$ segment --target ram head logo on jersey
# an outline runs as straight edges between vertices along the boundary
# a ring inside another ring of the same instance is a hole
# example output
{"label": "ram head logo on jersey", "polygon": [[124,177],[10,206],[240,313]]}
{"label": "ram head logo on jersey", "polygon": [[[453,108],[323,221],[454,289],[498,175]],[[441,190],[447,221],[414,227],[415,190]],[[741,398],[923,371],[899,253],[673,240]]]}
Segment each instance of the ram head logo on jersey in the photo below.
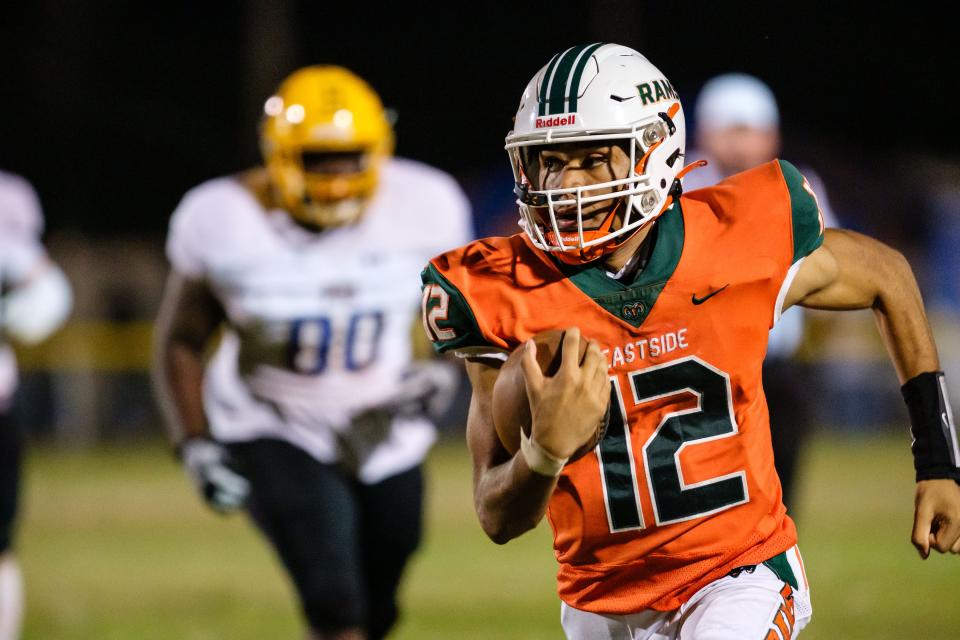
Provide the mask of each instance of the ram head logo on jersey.
{"label": "ram head logo on jersey", "polygon": [[623,317],[629,320],[635,320],[643,316],[646,310],[644,304],[639,302],[632,303],[623,305],[622,312]]}

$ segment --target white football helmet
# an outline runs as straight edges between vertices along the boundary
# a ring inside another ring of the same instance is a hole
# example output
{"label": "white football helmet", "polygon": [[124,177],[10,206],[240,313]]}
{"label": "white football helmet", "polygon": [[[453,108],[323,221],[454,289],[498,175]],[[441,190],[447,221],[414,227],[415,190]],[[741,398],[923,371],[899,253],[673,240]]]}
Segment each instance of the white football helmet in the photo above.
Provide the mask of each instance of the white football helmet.
{"label": "white football helmet", "polygon": [[[607,254],[664,211],[678,195],[685,144],[685,122],[678,95],[664,75],[641,54],[623,45],[597,43],[584,46],[574,46],[556,55],[533,78],[524,91],[512,131],[506,136],[506,146],[514,173],[520,224],[538,249],[554,252],[564,262],[578,263],[593,260]],[[581,187],[550,189],[540,189],[537,165],[538,151],[545,145],[606,141],[622,144],[630,157],[630,173],[624,178]],[[617,201],[599,229],[583,230],[583,206],[610,199]],[[556,206],[567,207],[577,205],[577,231],[561,232],[555,211]],[[624,206],[620,228],[613,229],[616,208]]]}

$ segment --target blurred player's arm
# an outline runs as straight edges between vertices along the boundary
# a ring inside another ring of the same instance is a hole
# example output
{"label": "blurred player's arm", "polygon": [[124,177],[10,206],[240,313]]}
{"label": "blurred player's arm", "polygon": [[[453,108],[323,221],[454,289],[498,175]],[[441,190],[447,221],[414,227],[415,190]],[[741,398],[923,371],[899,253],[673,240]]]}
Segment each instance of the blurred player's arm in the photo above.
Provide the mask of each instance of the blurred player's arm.
{"label": "blurred player's arm", "polygon": [[153,382],[173,443],[179,443],[187,439],[206,437],[208,433],[202,397],[202,384],[206,352],[209,343],[216,333],[225,317],[222,307],[204,281],[190,279],[175,271],[170,272],[155,329],[155,352],[153,374]]}
{"label": "blurred player's arm", "polygon": [[441,419],[453,404],[461,380],[459,359],[451,354],[436,354],[430,341],[423,330],[418,313],[411,327],[413,360],[404,373],[398,386],[397,397],[391,401],[402,408],[405,404],[416,414],[425,416],[435,423]]}
{"label": "blurred player's arm", "polygon": [[[422,319],[419,312],[412,319],[410,330],[413,361],[403,374],[394,397],[389,399],[385,408],[392,414],[422,415],[438,425],[445,416],[456,399],[462,377],[459,359],[451,353],[438,354],[433,347],[431,339],[424,330]],[[424,229],[431,229],[424,239],[427,243],[423,253],[430,256],[440,254],[449,248],[465,245],[473,238],[470,202],[454,178],[437,171],[425,184],[423,192],[425,207]]]}
{"label": "blurred player's arm", "polygon": [[222,445],[210,439],[203,405],[202,386],[207,346],[226,317],[222,307],[204,281],[190,279],[172,270],[169,277],[156,326],[153,383],[159,403],[165,414],[171,438],[186,469],[198,491],[212,508],[221,512],[233,511],[244,504],[249,494],[249,482],[232,466],[229,454]]}
{"label": "blurred player's arm", "polygon": [[960,552],[960,491],[955,428],[941,380],[939,359],[918,286],[909,264],[902,254],[881,242],[851,231],[827,229],[823,244],[806,258],[787,292],[783,308],[797,304],[808,308],[831,310],[872,309],[887,350],[895,367],[910,410],[914,439],[914,454],[918,477],[913,543],[925,559],[931,547],[941,552]]}
{"label": "blurred player's arm", "polygon": [[0,331],[20,343],[28,345],[35,344],[45,339],[63,324],[70,312],[72,305],[72,291],[68,280],[59,266],[48,258],[40,245],[22,247],[0,247],[14,265],[0,265]]}

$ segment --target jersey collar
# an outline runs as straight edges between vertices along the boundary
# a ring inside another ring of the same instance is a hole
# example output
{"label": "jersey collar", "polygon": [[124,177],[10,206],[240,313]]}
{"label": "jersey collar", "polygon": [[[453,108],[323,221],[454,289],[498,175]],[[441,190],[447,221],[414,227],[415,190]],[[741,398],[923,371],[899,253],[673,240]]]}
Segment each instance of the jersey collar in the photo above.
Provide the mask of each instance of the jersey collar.
{"label": "jersey collar", "polygon": [[657,238],[647,266],[630,281],[623,281],[610,277],[600,261],[583,266],[566,265],[555,260],[550,260],[576,287],[610,313],[635,327],[639,327],[645,319],[666,283],[675,271],[681,257],[684,241],[684,223],[681,206],[677,201],[654,222],[657,226]]}

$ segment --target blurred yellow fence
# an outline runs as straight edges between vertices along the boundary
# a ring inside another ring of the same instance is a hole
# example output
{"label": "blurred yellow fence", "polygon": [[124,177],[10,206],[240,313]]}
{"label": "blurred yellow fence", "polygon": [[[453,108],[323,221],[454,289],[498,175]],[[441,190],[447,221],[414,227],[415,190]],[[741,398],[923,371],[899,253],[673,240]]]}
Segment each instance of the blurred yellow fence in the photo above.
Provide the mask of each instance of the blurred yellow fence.
{"label": "blurred yellow fence", "polygon": [[36,346],[17,348],[18,363],[24,372],[39,371],[73,372],[88,371],[116,372],[147,371],[150,366],[153,323],[148,321],[121,323],[101,321],[75,321],[68,324],[48,340]]}

